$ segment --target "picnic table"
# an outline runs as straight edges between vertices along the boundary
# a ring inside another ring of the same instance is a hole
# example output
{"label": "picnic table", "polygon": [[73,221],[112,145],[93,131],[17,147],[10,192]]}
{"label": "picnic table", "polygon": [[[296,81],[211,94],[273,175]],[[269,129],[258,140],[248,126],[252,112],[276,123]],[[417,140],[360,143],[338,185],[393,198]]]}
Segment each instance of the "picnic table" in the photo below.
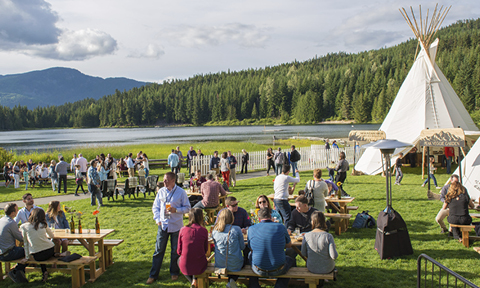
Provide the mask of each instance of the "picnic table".
{"label": "picnic table", "polygon": [[[326,203],[339,203],[337,204],[341,207],[337,207],[336,205],[329,205],[332,206],[339,214],[343,214],[345,215],[349,214],[349,210],[347,205],[355,200],[355,197],[341,197],[343,198],[339,199],[336,197],[327,197],[325,200]],[[338,233],[339,235],[341,232],[345,232],[348,228],[348,224],[349,218],[339,218],[341,219],[336,219],[337,221],[341,221],[340,230]]]}
{"label": "picnic table", "polygon": [[[99,234],[95,233],[95,229],[83,229],[82,234],[78,233],[78,229],[75,229],[75,233],[71,233],[67,232],[67,229],[54,229],[54,238],[59,239],[78,240],[88,251],[90,256],[97,256],[99,261],[99,267],[97,270],[95,262],[90,263],[90,282],[94,282],[97,278],[105,272],[106,255],[104,255],[104,238],[115,231],[114,229],[101,229]],[[97,246],[98,252],[95,251],[95,246]]]}

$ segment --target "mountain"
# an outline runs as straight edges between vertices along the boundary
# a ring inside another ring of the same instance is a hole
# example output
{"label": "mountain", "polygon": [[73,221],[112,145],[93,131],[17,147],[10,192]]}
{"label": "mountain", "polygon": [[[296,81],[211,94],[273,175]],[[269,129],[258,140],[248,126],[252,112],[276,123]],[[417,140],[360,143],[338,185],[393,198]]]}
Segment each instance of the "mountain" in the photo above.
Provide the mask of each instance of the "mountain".
{"label": "mountain", "polygon": [[104,79],[99,77],[88,76],[75,69],[58,67],[54,67],[45,70],[35,71],[20,74],[4,75],[0,75],[0,102],[2,106],[13,107],[16,105],[26,106],[30,109],[37,107],[56,106],[89,98],[98,99],[106,95],[114,94],[116,90],[130,90],[135,87],[143,86],[147,83],[125,78],[108,78]]}

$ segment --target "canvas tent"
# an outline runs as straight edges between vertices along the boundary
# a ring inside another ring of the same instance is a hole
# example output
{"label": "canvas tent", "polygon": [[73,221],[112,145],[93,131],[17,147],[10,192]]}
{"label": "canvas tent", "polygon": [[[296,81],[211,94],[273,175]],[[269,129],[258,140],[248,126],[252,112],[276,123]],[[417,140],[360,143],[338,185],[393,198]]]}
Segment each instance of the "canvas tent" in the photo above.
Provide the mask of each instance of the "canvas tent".
{"label": "canvas tent", "polygon": [[[462,176],[462,180],[463,184],[466,188],[471,198],[478,199],[480,196],[480,141],[477,140],[466,156],[461,162]],[[457,168],[454,173],[455,174],[459,175],[459,168]]]}
{"label": "canvas tent", "polygon": [[[418,38],[421,49],[407,76],[399,90],[397,95],[383,123],[379,129],[385,132],[387,139],[394,139],[404,142],[417,144],[421,131],[425,129],[462,128],[466,134],[470,131],[479,131],[459,98],[448,81],[435,62],[439,40],[437,39],[430,44],[428,40],[433,36],[435,31],[424,31],[428,25],[425,23],[424,28],[415,30],[410,21],[412,29]],[[369,175],[374,175],[383,171],[380,154],[378,150],[367,148],[354,169]],[[407,153],[410,148],[394,150],[392,164],[400,152]],[[434,26],[440,26],[436,22]],[[431,17],[437,20],[438,17]]]}

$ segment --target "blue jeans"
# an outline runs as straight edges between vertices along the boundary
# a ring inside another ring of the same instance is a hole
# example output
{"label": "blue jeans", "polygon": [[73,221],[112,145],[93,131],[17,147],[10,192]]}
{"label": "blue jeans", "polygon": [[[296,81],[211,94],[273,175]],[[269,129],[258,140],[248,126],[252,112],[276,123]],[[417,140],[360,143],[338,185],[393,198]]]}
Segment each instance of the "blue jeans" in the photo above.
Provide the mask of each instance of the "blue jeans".
{"label": "blue jeans", "polygon": [[[287,273],[290,268],[296,266],[295,260],[287,255],[286,260],[283,268],[274,272],[267,272],[259,270],[257,266],[252,264],[252,253],[249,254],[249,259],[253,272],[258,275],[262,277],[272,277],[282,275]],[[290,280],[289,278],[278,278],[274,287],[279,288],[287,288]],[[258,277],[249,277],[249,288],[261,288],[258,281]]]}
{"label": "blue jeans", "polygon": [[446,173],[449,174],[451,173],[451,166],[452,160],[452,156],[448,156],[446,162]]}
{"label": "blue jeans", "polygon": [[[16,246],[5,255],[1,256],[0,257],[0,261],[9,261],[19,259],[25,257],[24,248],[22,247],[16,247]],[[18,270],[25,272],[25,269],[26,265],[22,264],[17,264],[17,265],[13,270],[17,271]]]}
{"label": "blue jeans", "polygon": [[146,179],[149,175],[149,169],[145,168],[144,169],[145,173],[145,177]]}
{"label": "blue jeans", "polygon": [[92,184],[88,184],[88,189],[91,194],[91,205],[94,206],[96,205],[95,197],[98,199],[99,205],[103,205],[102,196],[102,195],[100,191],[96,185]]}
{"label": "blue jeans", "polygon": [[433,179],[435,187],[438,187],[436,178],[435,178],[434,174],[429,174],[429,177],[427,177],[427,178],[424,182],[423,184],[426,185],[428,181],[429,178],[431,178]]}
{"label": "blue jeans", "polygon": [[204,208],[205,210],[205,207],[201,201],[197,202],[192,208],[198,208],[203,210]]}
{"label": "blue jeans", "polygon": [[283,164],[274,164],[276,165],[275,167],[275,171],[277,176],[282,173]]}
{"label": "blue jeans", "polygon": [[289,220],[290,222],[291,216],[291,207],[288,201],[289,200],[286,200],[274,199],[274,203],[277,211],[281,214],[282,218],[283,218],[285,227],[287,227]]}
{"label": "blue jeans", "polygon": [[170,275],[179,275],[180,271],[177,261],[179,257],[177,253],[177,248],[179,232],[168,233],[167,231],[162,230],[161,224],[158,228],[155,251],[153,255],[152,266],[149,277],[155,279],[157,279],[160,271],[169,237],[170,237],[171,250],[170,265]]}
{"label": "blue jeans", "polygon": [[296,177],[296,170],[298,169],[297,164],[297,162],[291,162],[291,168],[292,176],[295,177]]}

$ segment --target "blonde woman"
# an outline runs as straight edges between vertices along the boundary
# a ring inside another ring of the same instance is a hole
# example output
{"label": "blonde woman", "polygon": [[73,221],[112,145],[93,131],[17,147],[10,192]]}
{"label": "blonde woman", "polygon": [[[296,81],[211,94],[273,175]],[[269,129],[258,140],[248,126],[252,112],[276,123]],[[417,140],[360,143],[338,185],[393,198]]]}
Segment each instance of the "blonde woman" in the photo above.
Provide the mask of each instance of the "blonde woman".
{"label": "blonde woman", "polygon": [[[46,220],[49,227],[53,227],[56,229],[70,229],[70,227],[65,214],[60,208],[60,201],[50,201],[46,214]],[[60,247],[62,248],[62,252],[66,252],[68,249],[68,239],[53,239],[55,246],[55,252],[58,253],[60,252]]]}
{"label": "blonde woman", "polygon": [[20,176],[21,170],[19,165],[19,161],[16,161],[14,164],[12,171],[13,172],[14,184],[14,188],[20,188],[19,181],[20,183]]}
{"label": "blonde woman", "polygon": [[[472,209],[474,208],[473,200],[469,196],[466,190],[461,183],[457,182],[451,183],[445,198],[443,209],[449,209],[449,215],[447,219],[450,224],[469,225],[471,224],[472,220],[471,216],[469,214],[469,208]],[[462,242],[462,240],[459,228],[452,227],[452,231],[454,238]]]}
{"label": "blonde woman", "polygon": [[[242,252],[245,248],[244,238],[240,227],[232,225],[234,221],[234,214],[228,209],[222,209],[217,217],[217,221],[214,227],[212,234],[215,246],[215,267],[220,268],[227,268],[227,271],[235,272],[241,270],[244,265],[244,257],[242,256]],[[233,276],[229,275],[228,278],[229,282],[228,283],[231,288],[237,287],[235,283],[239,276]],[[228,255],[228,264],[227,261],[227,253]]]}

